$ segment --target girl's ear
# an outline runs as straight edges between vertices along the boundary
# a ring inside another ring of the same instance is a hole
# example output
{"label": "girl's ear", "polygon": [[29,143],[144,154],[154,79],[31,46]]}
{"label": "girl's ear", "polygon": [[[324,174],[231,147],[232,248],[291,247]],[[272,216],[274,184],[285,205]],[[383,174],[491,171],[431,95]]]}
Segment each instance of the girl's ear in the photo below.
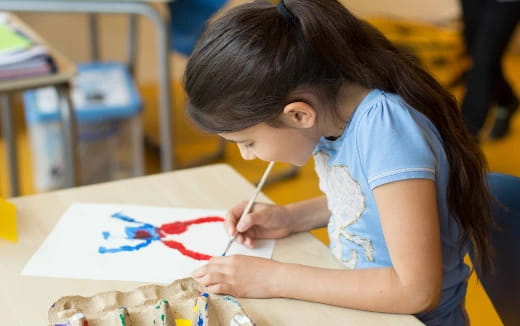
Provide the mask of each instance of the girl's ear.
{"label": "girl's ear", "polygon": [[310,105],[304,102],[291,102],[285,106],[281,115],[281,119],[286,126],[297,128],[310,128],[314,126],[316,122],[316,110]]}

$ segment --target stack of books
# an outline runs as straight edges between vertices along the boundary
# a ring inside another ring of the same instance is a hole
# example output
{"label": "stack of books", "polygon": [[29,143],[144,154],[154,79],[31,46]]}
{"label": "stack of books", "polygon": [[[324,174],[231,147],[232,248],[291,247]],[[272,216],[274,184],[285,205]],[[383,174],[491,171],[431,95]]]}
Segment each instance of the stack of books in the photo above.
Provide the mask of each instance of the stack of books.
{"label": "stack of books", "polygon": [[0,12],[0,81],[40,76],[50,74],[56,72],[56,65],[54,60],[45,46],[39,44],[14,26],[8,21],[7,16],[3,16]]}

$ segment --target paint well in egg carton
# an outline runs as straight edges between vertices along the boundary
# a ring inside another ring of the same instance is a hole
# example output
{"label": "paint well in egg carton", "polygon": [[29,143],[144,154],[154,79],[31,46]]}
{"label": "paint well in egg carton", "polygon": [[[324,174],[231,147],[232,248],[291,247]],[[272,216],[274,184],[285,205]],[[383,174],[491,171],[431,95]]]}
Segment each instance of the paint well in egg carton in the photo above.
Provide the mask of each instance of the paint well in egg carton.
{"label": "paint well in egg carton", "polygon": [[50,326],[166,326],[255,326],[238,301],[234,297],[208,294],[204,287],[191,278],[184,278],[176,281],[167,286],[153,285],[142,286],[129,292],[112,291],[99,293],[91,297],[73,296],[62,297],[55,302],[49,310],[48,316]]}

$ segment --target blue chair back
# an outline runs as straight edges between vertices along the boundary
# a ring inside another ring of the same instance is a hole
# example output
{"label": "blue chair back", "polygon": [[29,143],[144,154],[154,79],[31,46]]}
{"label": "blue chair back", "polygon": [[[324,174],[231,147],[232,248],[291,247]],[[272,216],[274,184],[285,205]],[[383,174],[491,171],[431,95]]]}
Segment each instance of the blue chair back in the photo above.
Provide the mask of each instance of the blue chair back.
{"label": "blue chair back", "polygon": [[[499,203],[492,203],[492,212],[493,218],[498,227],[491,232],[491,242],[495,254],[493,258],[495,269],[494,274],[488,276],[480,275],[477,269],[477,274],[497,313],[505,326],[520,325],[520,178],[500,173],[489,173],[487,178],[488,186],[492,195]],[[471,258],[473,258],[472,252],[470,251]]]}
{"label": "blue chair back", "polygon": [[170,15],[170,28],[172,40],[171,42],[173,50],[185,55],[189,56],[194,48],[195,44],[202,32],[207,21],[225,4],[227,0],[176,0],[167,3]]}

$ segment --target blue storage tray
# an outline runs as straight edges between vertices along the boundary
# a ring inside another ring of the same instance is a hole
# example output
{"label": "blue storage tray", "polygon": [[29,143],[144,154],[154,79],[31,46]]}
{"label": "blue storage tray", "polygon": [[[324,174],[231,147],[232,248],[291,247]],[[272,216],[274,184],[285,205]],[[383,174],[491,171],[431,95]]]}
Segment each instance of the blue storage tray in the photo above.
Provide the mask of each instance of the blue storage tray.
{"label": "blue storage tray", "polygon": [[[90,123],[115,119],[121,119],[134,116],[140,112],[142,107],[142,101],[129,72],[125,64],[117,62],[78,63],[78,76],[74,77],[72,98],[78,123]],[[57,104],[57,97],[53,88],[44,88],[24,92],[23,96],[26,120],[30,124],[54,121],[58,121],[60,117]]]}

